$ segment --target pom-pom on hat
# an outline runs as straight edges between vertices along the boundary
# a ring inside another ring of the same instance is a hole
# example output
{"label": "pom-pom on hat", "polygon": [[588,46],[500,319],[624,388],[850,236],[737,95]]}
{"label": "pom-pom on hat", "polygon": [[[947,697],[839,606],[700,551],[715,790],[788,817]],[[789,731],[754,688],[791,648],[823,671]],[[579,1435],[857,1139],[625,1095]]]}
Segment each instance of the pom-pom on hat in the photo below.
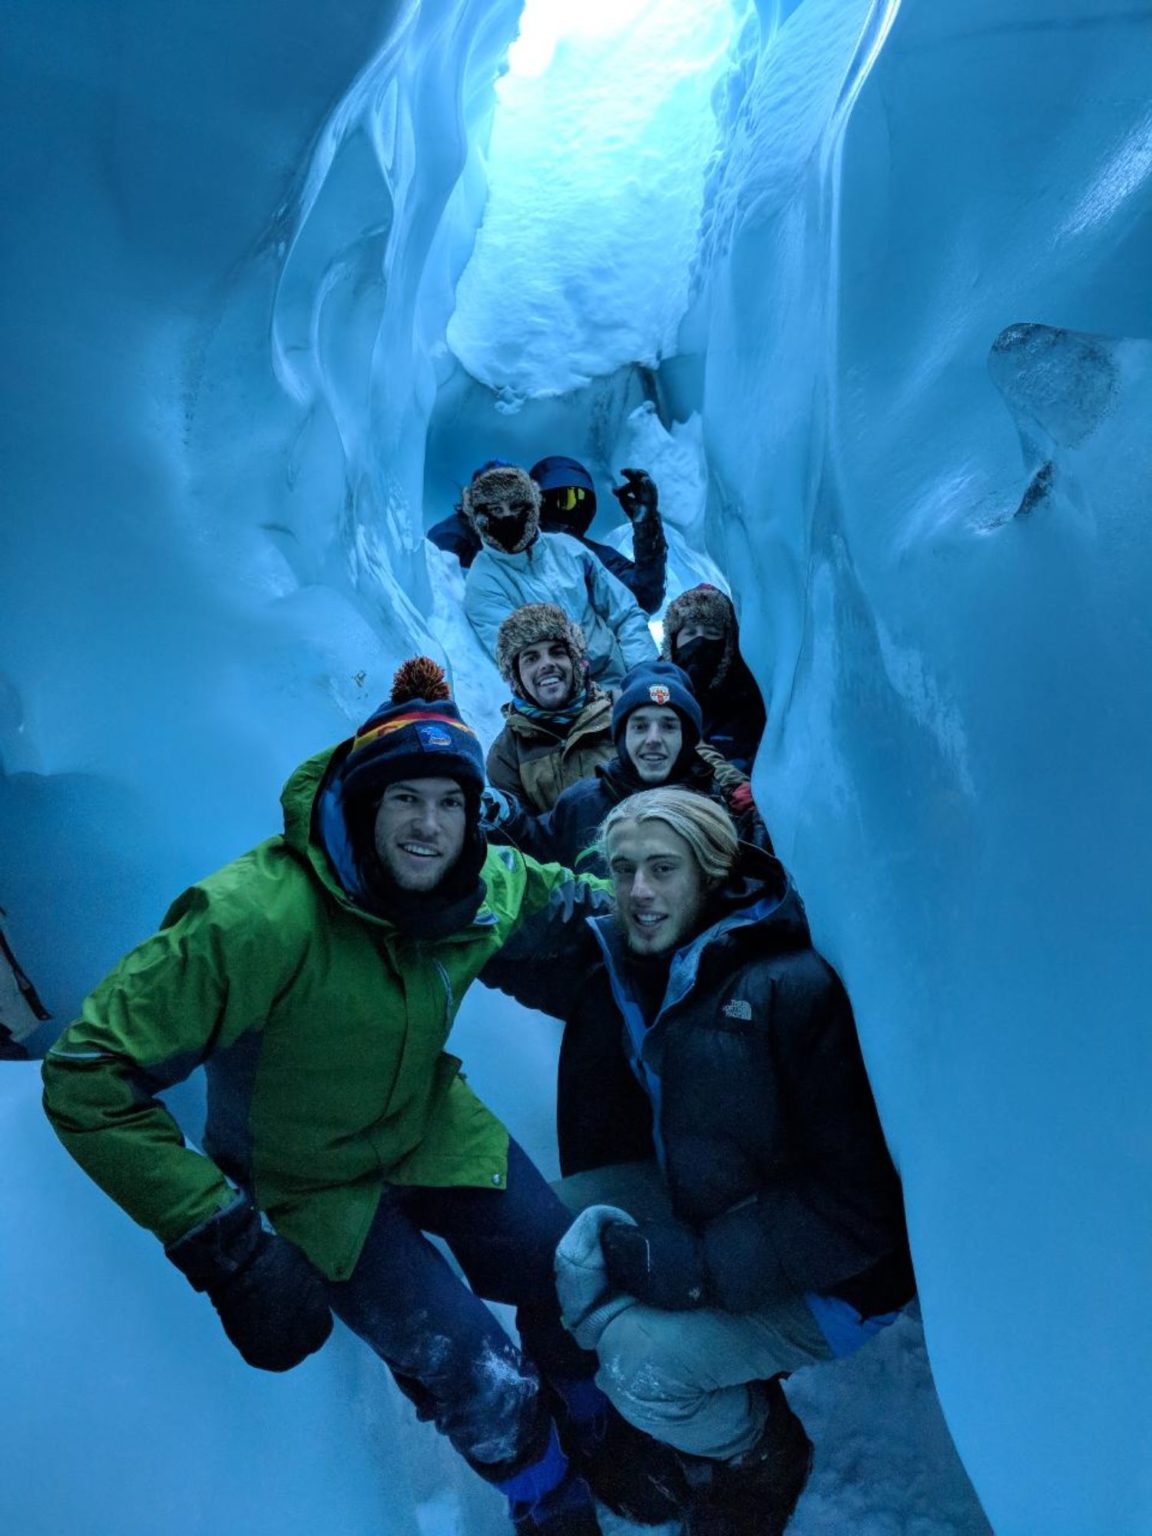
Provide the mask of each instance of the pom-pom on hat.
{"label": "pom-pom on hat", "polygon": [[667,661],[658,660],[638,664],[624,676],[612,713],[612,728],[617,750],[621,752],[628,717],[638,708],[646,706],[661,706],[673,708],[681,718],[685,749],[694,749],[701,737],[703,728],[702,712],[688,676],[679,666]]}
{"label": "pom-pom on hat", "polygon": [[357,730],[343,768],[344,790],[355,798],[378,797],[388,785],[404,778],[448,777],[479,795],[484,786],[484,757],[476,734],[464,723],[451,696],[443,668],[426,656],[406,660],[395,673],[390,701],[376,710]]}
{"label": "pom-pom on hat", "polygon": [[514,688],[521,686],[517,665],[518,656],[528,646],[557,640],[565,645],[577,669],[581,668],[587,657],[587,647],[583,630],[559,605],[548,603],[534,603],[521,606],[508,615],[500,625],[496,645],[496,663],[504,681]]}

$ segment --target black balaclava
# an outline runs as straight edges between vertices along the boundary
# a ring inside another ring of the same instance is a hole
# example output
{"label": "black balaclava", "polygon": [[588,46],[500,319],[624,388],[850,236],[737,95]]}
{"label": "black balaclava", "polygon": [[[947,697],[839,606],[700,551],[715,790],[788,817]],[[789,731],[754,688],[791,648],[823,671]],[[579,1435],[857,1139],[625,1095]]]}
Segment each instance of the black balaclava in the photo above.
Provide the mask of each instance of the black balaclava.
{"label": "black balaclava", "polygon": [[531,546],[538,537],[540,521],[540,491],[525,470],[497,462],[476,472],[471,482],[463,491],[461,504],[466,515],[485,545],[504,554],[518,554]]}
{"label": "black balaclava", "polygon": [[725,638],[713,639],[701,635],[686,643],[676,646],[675,661],[690,677],[697,697],[706,694],[715,683],[717,673],[727,651],[728,643]]}

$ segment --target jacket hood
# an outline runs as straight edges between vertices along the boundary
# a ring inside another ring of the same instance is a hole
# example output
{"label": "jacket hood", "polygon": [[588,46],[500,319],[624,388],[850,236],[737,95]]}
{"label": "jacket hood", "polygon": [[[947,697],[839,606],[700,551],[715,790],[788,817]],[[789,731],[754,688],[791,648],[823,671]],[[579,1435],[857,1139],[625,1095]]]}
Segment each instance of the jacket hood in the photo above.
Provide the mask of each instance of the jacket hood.
{"label": "jacket hood", "polygon": [[[719,965],[728,970],[746,956],[759,958],[811,948],[811,937],[803,902],[788,872],[775,856],[751,844],[741,844],[737,868],[708,905],[705,927],[679,947],[672,959],[673,969],[681,973],[684,992],[695,986],[700,976]],[[622,930],[612,915],[588,919],[596,933],[610,970],[618,973],[627,964],[628,953]]]}
{"label": "jacket hood", "polygon": [[312,834],[314,810],[321,786],[327,774],[346,758],[351,746],[351,738],[313,755],[298,766],[285,783],[280,797],[283,814],[285,840],[289,847],[311,867],[327,890],[338,896],[343,894],[322,845],[315,841]]}
{"label": "jacket hood", "polygon": [[285,842],[308,866],[332,899],[369,922],[381,923],[428,938],[439,938],[491,919],[484,904],[486,892],[480,873],[488,852],[484,835],[474,829],[455,868],[446,876],[442,886],[429,893],[404,893],[400,902],[386,900],[393,894],[371,877],[345,810],[343,773],[352,745],[351,738],[306,760],[290,777],[281,793]]}
{"label": "jacket hood", "polygon": [[725,929],[729,919],[740,919],[727,930],[733,934],[741,930],[739,943],[754,942],[758,952],[778,953],[811,947],[811,936],[803,902],[788,872],[775,855],[751,843],[741,843],[736,869],[709,905],[713,928]]}
{"label": "jacket hood", "polygon": [[[548,531],[555,529],[568,532],[581,539],[586,535],[595,517],[597,502],[594,482],[586,467],[578,461],[567,456],[557,455],[546,457],[531,467],[529,474],[542,491],[542,527]],[[568,488],[576,488],[581,493],[576,505],[567,510],[560,510],[552,493]]]}
{"label": "jacket hood", "polygon": [[714,673],[708,684],[709,690],[719,688],[724,681],[738,653],[739,631],[734,607],[728,596],[709,583],[702,583],[683,592],[669,603],[665,613],[661,656],[666,660],[677,661],[679,632],[690,622],[702,622],[719,627],[724,637],[722,652]]}

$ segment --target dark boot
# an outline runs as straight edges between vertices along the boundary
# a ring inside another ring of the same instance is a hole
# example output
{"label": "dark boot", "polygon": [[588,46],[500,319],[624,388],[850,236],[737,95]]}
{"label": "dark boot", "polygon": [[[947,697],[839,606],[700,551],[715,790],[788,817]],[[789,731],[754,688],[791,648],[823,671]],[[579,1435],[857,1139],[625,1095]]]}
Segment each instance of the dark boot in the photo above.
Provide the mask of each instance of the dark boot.
{"label": "dark boot", "polygon": [[594,1503],[587,1484],[570,1469],[561,1484],[530,1503],[510,1502],[513,1530],[520,1536],[601,1536],[601,1529],[596,1516]]}
{"label": "dark boot", "polygon": [[709,1476],[694,1486],[687,1530],[688,1536],[782,1536],[810,1473],[813,1449],[800,1420],[793,1412],[777,1378],[762,1387],[770,1412],[760,1442],[734,1462],[712,1462]]}
{"label": "dark boot", "polygon": [[582,1425],[579,1438],[568,1442],[573,1464],[586,1480],[595,1498],[614,1512],[637,1525],[661,1525],[682,1518],[688,1506],[690,1492],[681,1460],[674,1450],[630,1425],[612,1407],[601,1417],[593,1435]]}
{"label": "dark boot", "polygon": [[544,1448],[525,1465],[509,1476],[490,1479],[508,1498],[512,1524],[517,1536],[601,1536],[593,1499],[586,1483],[571,1464],[563,1449],[554,1423],[546,1420]]}

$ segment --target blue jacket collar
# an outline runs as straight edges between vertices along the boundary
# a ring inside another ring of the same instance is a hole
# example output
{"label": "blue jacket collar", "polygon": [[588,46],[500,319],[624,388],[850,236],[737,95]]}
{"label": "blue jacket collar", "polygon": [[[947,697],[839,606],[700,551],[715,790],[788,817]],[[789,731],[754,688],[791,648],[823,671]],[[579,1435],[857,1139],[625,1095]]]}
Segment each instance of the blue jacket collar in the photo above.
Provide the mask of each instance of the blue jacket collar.
{"label": "blue jacket collar", "polygon": [[[737,932],[768,923],[797,897],[789,879],[784,893],[766,889],[748,903],[734,907],[676,951],[672,959],[667,990],[658,1015],[644,1037],[643,1057],[658,1071],[664,1022],[668,1014],[691,995],[698,981],[702,959],[710,948]],[[627,946],[623,931],[613,915],[587,919],[603,954],[613,995],[635,1039],[635,1017],[640,1011],[628,983],[627,968]]]}

